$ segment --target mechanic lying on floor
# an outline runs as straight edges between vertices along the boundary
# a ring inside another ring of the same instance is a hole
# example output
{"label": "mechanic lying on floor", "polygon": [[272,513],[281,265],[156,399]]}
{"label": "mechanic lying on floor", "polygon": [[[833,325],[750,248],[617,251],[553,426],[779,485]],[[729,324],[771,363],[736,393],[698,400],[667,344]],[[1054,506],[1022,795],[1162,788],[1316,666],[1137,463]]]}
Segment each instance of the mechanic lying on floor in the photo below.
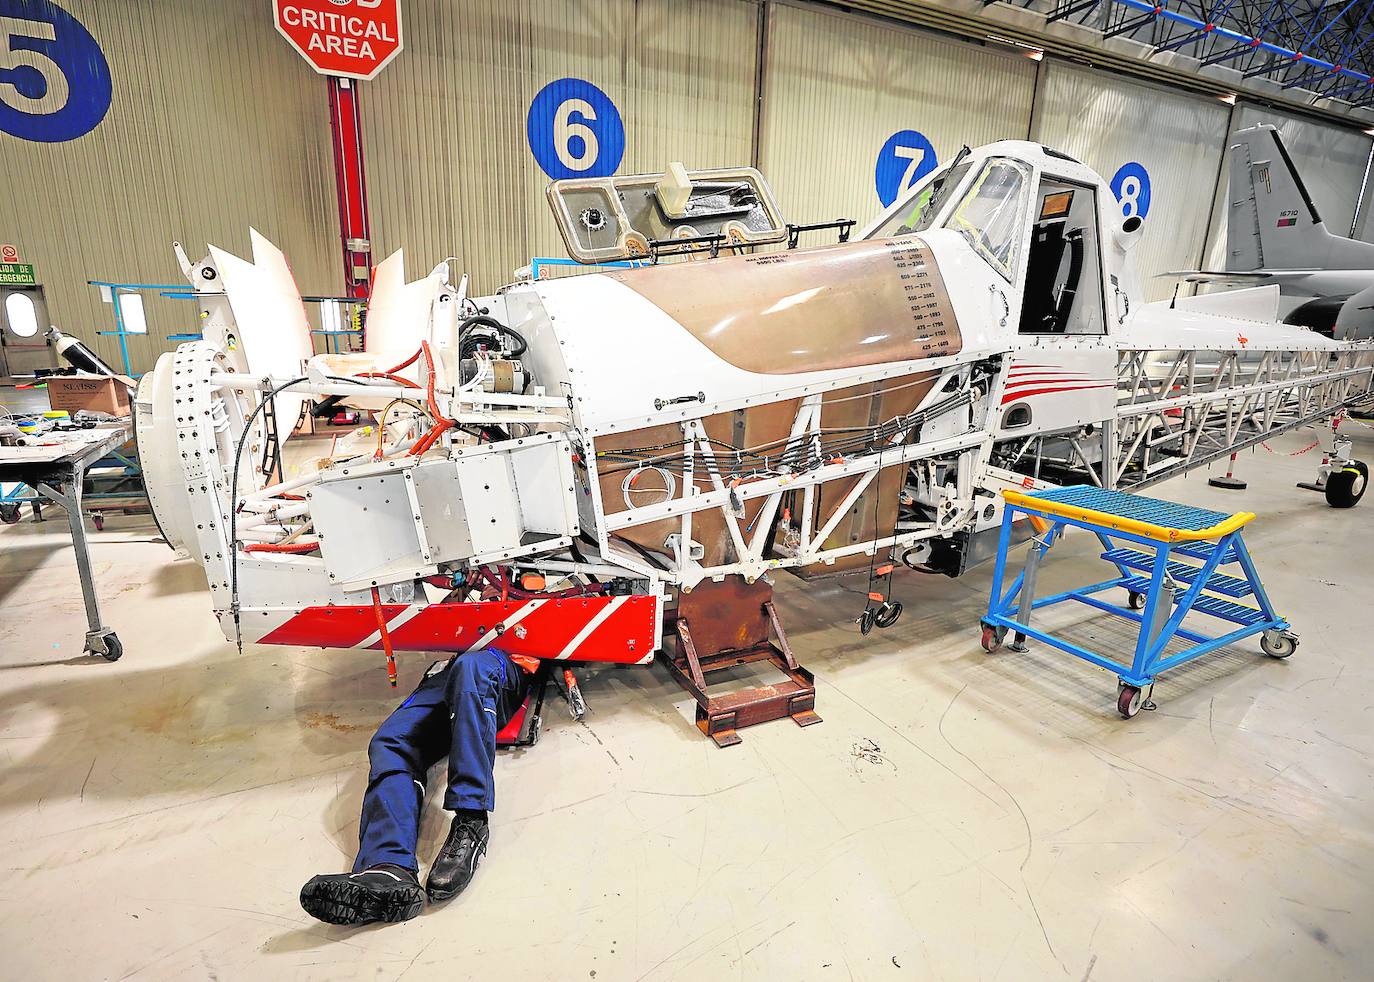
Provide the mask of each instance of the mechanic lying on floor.
{"label": "mechanic lying on floor", "polygon": [[490,648],[466,653],[432,664],[417,688],[381,725],[369,744],[370,775],[362,806],[358,853],[351,873],[315,875],[302,888],[300,900],[305,911],[324,922],[347,925],[408,920],[419,914],[425,900],[419,883],[416,850],[427,772],[447,754],[448,782],[442,807],[455,813],[448,836],[430,868],[425,890],[431,903],[446,901],[467,887],[488,845],[488,813],[494,806],[494,766],[497,734],[522,705],[536,661],[518,656],[528,669],[500,651]]}

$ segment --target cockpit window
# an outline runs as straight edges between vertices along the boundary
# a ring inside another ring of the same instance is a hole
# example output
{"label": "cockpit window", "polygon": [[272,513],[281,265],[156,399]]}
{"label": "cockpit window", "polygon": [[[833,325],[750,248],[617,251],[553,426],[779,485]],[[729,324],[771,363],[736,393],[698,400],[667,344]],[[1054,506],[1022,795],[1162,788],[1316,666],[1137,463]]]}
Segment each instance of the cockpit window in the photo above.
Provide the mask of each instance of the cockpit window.
{"label": "cockpit window", "polygon": [[974,164],[970,160],[962,160],[935,173],[918,194],[903,204],[901,208],[872,234],[869,238],[882,238],[924,231],[933,225],[942,205],[961,184]]}
{"label": "cockpit window", "polygon": [[945,226],[961,233],[974,249],[1007,280],[1014,281],[1026,220],[1026,206],[1031,173],[1028,166],[1016,160],[998,157],[989,159],[981,172]]}

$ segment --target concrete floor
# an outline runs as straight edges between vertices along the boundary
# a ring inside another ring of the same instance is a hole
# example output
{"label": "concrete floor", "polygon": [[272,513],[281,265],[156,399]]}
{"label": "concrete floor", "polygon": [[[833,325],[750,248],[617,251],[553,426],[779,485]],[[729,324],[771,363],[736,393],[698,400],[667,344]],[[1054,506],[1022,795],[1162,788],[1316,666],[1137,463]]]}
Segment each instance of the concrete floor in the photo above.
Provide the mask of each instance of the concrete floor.
{"label": "concrete floor", "polygon": [[[555,705],[538,747],[501,756],[491,852],[468,894],[405,925],[342,930],[314,922],[297,907],[298,886],[312,873],[346,868],[354,851],[368,735],[394,702],[379,654],[274,648],[236,651],[217,634],[198,566],[173,562],[143,520],[112,518],[94,548],[104,599],[128,653],[117,665],[82,656],[82,610],[63,522],[0,528],[0,937],[6,978],[444,978],[1159,979],[1367,978],[1374,953],[1374,670],[1368,649],[1372,504],[1340,512],[1292,484],[1311,475],[1317,455],[1285,456],[1313,439],[1309,431],[1243,457],[1244,495],[1211,490],[1198,474],[1155,491],[1176,500],[1261,513],[1248,538],[1272,595],[1303,637],[1289,662],[1266,659],[1250,644],[1172,672],[1155,689],[1159,710],[1124,722],[1113,712],[1114,677],[1051,651],[984,656],[976,639],[990,571],[955,580],[901,573],[895,590],[907,612],[896,628],[862,640],[851,620],[860,608],[861,578],[805,587],[783,576],[779,604],[799,656],[818,675],[821,725],[802,730],[784,721],[745,731],[742,746],[719,751],[690,725],[690,704],[661,668],[588,672],[583,682],[592,713],[579,725]],[[1049,586],[1103,574],[1081,533],[1060,546],[1044,573]],[[1116,622],[1073,612],[1078,636],[1112,648],[1128,637]],[[423,826],[422,861],[436,851],[447,817],[432,800]],[[1374,460],[1374,434],[1351,423],[1362,458]],[[413,686],[427,658],[404,659],[402,686]]]}

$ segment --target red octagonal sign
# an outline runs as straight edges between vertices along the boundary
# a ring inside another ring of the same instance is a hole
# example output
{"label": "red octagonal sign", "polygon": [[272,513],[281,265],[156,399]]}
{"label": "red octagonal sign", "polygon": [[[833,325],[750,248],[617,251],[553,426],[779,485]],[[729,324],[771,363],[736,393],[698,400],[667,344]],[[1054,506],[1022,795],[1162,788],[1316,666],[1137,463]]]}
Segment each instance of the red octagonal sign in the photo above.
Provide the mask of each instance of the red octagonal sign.
{"label": "red octagonal sign", "polygon": [[398,54],[402,47],[400,0],[272,0],[277,29],[320,74],[370,80]]}

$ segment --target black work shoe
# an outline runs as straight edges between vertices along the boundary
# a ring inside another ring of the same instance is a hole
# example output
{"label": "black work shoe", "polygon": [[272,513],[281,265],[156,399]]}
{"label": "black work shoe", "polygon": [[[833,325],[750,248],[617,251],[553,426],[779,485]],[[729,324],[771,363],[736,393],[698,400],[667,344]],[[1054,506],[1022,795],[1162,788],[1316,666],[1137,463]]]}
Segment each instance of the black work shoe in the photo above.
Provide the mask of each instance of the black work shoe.
{"label": "black work shoe", "polygon": [[311,878],[301,890],[300,901],[303,908],[310,915],[327,923],[339,925],[357,925],[380,921],[390,923],[408,920],[418,915],[423,907],[424,899],[416,873],[402,867],[387,864],[373,867],[358,873],[317,875]]}
{"label": "black work shoe", "polygon": [[475,818],[460,813],[454,817],[450,831],[431,867],[426,886],[426,891],[431,902],[445,901],[459,893],[468,886],[487,847],[490,832],[485,817]]}

